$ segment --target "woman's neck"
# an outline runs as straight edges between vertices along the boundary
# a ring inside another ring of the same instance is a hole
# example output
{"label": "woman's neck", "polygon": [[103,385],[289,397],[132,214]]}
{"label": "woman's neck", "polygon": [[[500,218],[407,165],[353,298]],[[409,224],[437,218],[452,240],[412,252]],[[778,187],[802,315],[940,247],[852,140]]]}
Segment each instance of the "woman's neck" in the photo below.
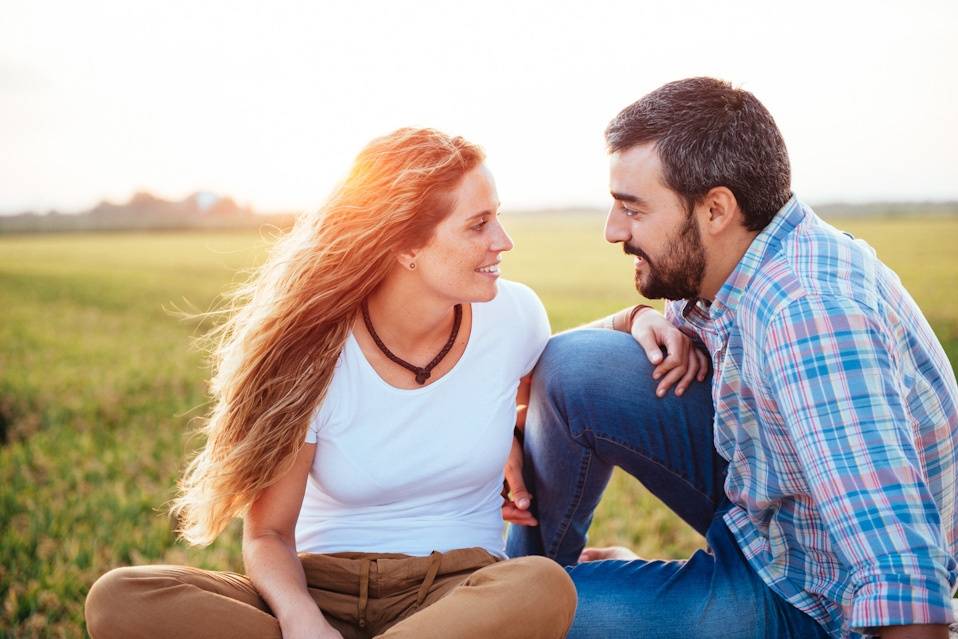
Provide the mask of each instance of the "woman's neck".
{"label": "woman's neck", "polygon": [[424,291],[412,278],[400,273],[398,277],[389,277],[370,295],[367,301],[371,320],[377,334],[394,351],[414,352],[421,348],[431,346],[438,340],[447,340],[454,320],[453,308],[455,304],[452,300],[439,298]]}

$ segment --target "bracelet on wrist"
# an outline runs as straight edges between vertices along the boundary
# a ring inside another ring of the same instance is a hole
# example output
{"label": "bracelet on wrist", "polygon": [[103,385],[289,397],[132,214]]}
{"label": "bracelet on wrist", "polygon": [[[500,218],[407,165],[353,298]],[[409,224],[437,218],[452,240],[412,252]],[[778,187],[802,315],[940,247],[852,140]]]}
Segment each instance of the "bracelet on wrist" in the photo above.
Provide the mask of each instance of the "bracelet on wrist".
{"label": "bracelet on wrist", "polygon": [[650,305],[644,304],[638,304],[633,307],[629,313],[628,317],[627,332],[631,332],[635,317],[644,310],[652,308]]}

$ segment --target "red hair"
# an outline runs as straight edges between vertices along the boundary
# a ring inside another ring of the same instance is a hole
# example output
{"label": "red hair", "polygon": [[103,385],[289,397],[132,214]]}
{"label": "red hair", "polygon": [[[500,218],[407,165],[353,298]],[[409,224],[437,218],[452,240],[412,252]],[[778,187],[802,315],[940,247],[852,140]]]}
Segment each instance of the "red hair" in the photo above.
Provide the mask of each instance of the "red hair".
{"label": "red hair", "polygon": [[242,515],[262,491],[286,472],[304,443],[308,421],[324,397],[341,350],[361,304],[395,266],[395,252],[426,245],[439,222],[452,210],[454,190],[467,172],[481,164],[485,156],[480,148],[459,137],[452,137],[435,130],[403,128],[369,143],[358,155],[349,174],[318,213],[301,216],[247,283],[229,295],[225,322],[211,333],[213,374],[210,386],[214,407],[204,425],[206,444],[190,462],[171,510],[179,517],[181,535],[192,544],[209,544],[235,516]]}

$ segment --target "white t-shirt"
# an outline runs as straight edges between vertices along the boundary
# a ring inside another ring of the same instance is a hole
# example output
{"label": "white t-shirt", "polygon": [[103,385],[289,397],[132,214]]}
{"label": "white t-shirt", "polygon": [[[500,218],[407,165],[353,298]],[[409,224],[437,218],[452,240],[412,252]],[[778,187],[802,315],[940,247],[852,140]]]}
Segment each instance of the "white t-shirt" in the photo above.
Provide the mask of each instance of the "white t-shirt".
{"label": "white t-shirt", "polygon": [[549,339],[550,327],[544,307],[533,291],[521,284],[500,279],[497,296],[490,302],[472,304],[472,327],[467,346],[453,369],[429,386],[401,390],[386,383],[372,368],[352,334],[347,338],[327,394],[311,420],[305,441],[317,445],[304,499],[296,526],[296,545],[299,552],[327,553],[349,551],[402,553],[419,556],[458,548],[479,547],[504,557],[503,526],[501,515],[503,468],[511,446],[515,414],[515,400],[519,378],[530,372]]}

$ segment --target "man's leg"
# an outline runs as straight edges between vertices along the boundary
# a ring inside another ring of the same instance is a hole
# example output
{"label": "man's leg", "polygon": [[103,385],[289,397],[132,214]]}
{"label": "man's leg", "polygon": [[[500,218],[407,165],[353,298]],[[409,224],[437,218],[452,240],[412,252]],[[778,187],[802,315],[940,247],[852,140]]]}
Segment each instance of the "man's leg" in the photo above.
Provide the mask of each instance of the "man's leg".
{"label": "man's leg", "polygon": [[577,588],[579,601],[574,622],[566,639],[687,639],[697,637],[721,637],[725,639],[826,639],[828,635],[818,623],[772,592],[749,566],[719,513],[706,534],[710,551],[699,550],[685,561],[594,561],[567,568]]}
{"label": "man's leg", "polygon": [[704,536],[722,499],[726,462],[715,453],[712,436],[713,412],[709,381],[693,383],[680,398],[671,391],[663,398],[656,398],[651,365],[642,349],[629,334],[606,330],[578,330],[559,335],[551,339],[536,369],[525,431],[525,473],[539,527],[511,526],[507,549],[509,556],[542,554],[564,565],[575,564],[585,543],[592,516],[615,465],[623,468]]}
{"label": "man's leg", "polygon": [[[726,462],[714,452],[710,381],[690,385],[683,397],[656,398],[651,364],[630,335],[606,330],[580,330],[553,337],[537,367],[526,425],[525,468],[527,485],[534,496],[540,527],[510,527],[508,555],[543,554],[567,565],[578,592],[578,607],[568,639],[683,638],[720,636],[724,639],[793,638],[823,638],[827,636],[815,621],[774,594],[750,568],[721,516],[728,504],[723,488]],[[614,466],[620,466],[638,480],[707,539],[710,551],[698,551],[685,561],[596,561],[575,565],[594,512]]]}

